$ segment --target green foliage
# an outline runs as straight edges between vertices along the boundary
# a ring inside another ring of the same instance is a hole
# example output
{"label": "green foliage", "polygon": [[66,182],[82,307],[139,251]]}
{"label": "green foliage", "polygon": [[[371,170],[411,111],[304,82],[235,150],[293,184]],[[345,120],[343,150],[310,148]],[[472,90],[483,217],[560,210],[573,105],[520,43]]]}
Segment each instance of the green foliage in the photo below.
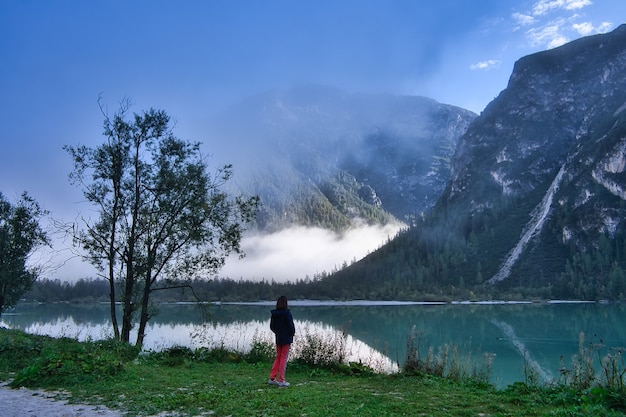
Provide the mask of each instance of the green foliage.
{"label": "green foliage", "polygon": [[3,374],[12,372],[23,368],[30,364],[32,360],[40,355],[44,347],[48,343],[53,343],[54,339],[43,336],[37,336],[29,335],[20,331],[0,328],[0,373]]}
{"label": "green foliage", "polygon": [[[427,415],[437,417],[453,415],[504,415],[513,417],[551,415],[582,417],[592,415],[614,417],[623,415],[625,400],[624,393],[602,386],[580,391],[563,385],[540,387],[516,383],[499,392],[491,386],[469,380],[454,380],[420,373],[406,372],[388,375],[372,373],[367,367],[352,363],[328,370],[322,367],[291,363],[288,369],[291,388],[279,389],[266,384],[271,361],[250,363],[241,359],[244,355],[232,352],[228,355],[220,348],[213,349],[218,353],[209,354],[209,349],[192,350],[185,347],[173,347],[162,352],[146,352],[137,357],[137,349],[129,345],[108,341],[96,343],[29,335],[18,331],[0,329],[0,379],[10,376],[4,371],[17,372],[12,386],[25,385],[67,391],[74,403],[103,404],[129,416],[150,415],[297,415],[374,416],[397,415]],[[109,351],[122,361],[108,356]]]}
{"label": "green foliage", "polygon": [[39,224],[42,217],[48,212],[40,208],[39,204],[26,193],[22,194],[20,200],[15,204],[11,204],[0,192],[0,315],[6,308],[14,306],[26,292],[30,289],[41,273],[41,267],[31,267],[27,266],[30,255],[39,247],[49,243],[48,237]]}
{"label": "green foliage", "polygon": [[183,346],[173,346],[168,348],[161,351],[153,352],[150,355],[150,360],[166,366],[174,367],[189,363],[190,361],[194,359],[194,353],[189,347]]}
{"label": "green foliage", "polygon": [[[339,171],[336,175],[331,177],[324,183],[318,185],[321,192],[335,209],[339,211],[343,217],[347,220],[346,225],[348,226],[352,225],[351,220],[355,217],[365,221],[368,224],[385,224],[395,220],[394,218],[373,201],[366,201],[368,198],[367,191],[372,189],[357,181],[355,177],[345,171]],[[346,227],[339,229],[344,231]]]}
{"label": "green foliage", "polygon": [[313,367],[320,367],[332,369],[337,369],[346,364],[347,356],[347,332],[329,332],[322,334],[313,333],[307,328],[304,329],[303,341],[297,344],[293,356],[298,363],[304,364]]}
{"label": "green foliage", "polygon": [[[370,224],[384,224],[394,221],[394,217],[373,201],[367,198],[367,191],[372,189],[359,181],[352,175],[345,171],[340,170],[333,174],[323,175],[319,172],[310,172],[310,176],[296,170],[272,179],[272,185],[266,184],[267,178],[259,178],[259,183],[254,185],[269,199],[261,208],[256,220],[257,227],[265,232],[269,232],[296,225],[329,229],[339,233],[345,231],[354,226],[354,219]],[[271,191],[267,188],[278,188]],[[302,158],[311,158],[307,155]]]}
{"label": "green foliage", "polygon": [[18,371],[10,385],[15,387],[24,386],[42,386],[46,387],[61,384],[98,380],[105,380],[123,371],[125,364],[135,359],[139,351],[136,347],[110,340],[93,342],[79,342],[73,339],[65,338],[56,339],[42,336],[29,336],[16,331],[1,329],[0,334],[0,362],[4,371]]}
{"label": "green foliage", "polygon": [[485,353],[480,361],[473,360],[469,354],[463,361],[459,355],[458,347],[449,345],[440,346],[436,354],[432,346],[425,349],[423,337],[414,326],[407,337],[407,353],[403,368],[404,372],[411,374],[424,374],[451,379],[457,381],[463,381],[489,385],[491,376],[491,366],[494,356],[493,354]]}
{"label": "green foliage", "polygon": [[[626,396],[626,362],[623,357],[624,347],[607,347],[602,340],[593,340],[587,344],[585,341],[585,335],[582,331],[579,335],[579,344],[578,353],[573,356],[569,368],[562,357],[561,375],[558,383],[564,386],[571,387],[578,391],[599,387],[604,387],[613,392],[621,393],[622,396]],[[598,339],[595,335],[593,339]],[[599,365],[600,370],[596,369]]]}
{"label": "green foliage", "polygon": [[215,362],[229,362],[238,363],[243,361],[243,357],[242,353],[234,351],[229,350],[222,346],[221,347],[207,348],[201,348],[196,351],[196,355],[197,359],[206,362],[214,363]]}
{"label": "green foliage", "polygon": [[64,301],[68,301],[73,303],[90,304],[108,301],[110,288],[107,281],[103,279],[80,279],[74,282],[62,281],[58,279],[39,279],[34,283],[32,288],[22,297],[26,301],[32,301],[40,303],[54,303]]}
{"label": "green foliage", "polygon": [[[569,366],[563,357],[562,361],[559,380],[543,386],[531,369],[525,369],[526,379],[525,383],[516,383],[506,389],[510,392],[522,392],[526,395],[532,393],[549,399],[551,403],[562,405],[576,404],[575,412],[567,415],[581,416],[588,415],[604,415],[596,413],[607,409],[621,411],[626,411],[626,391],[624,386],[626,369],[622,356],[623,348],[607,348],[601,340],[592,340],[589,344],[585,340],[585,335],[581,332],[579,336],[579,348],[577,354],[572,357]],[[599,371],[596,366],[601,366]]]}
{"label": "green foliage", "polygon": [[272,361],[275,355],[275,345],[272,341],[268,340],[264,340],[256,331],[252,340],[250,351],[245,355],[246,361],[252,363],[267,362]]}
{"label": "green foliage", "polygon": [[[130,332],[138,316],[136,345],[142,346],[147,323],[151,315],[150,297],[160,276],[185,280],[198,275],[213,273],[223,265],[229,252],[241,253],[240,243],[245,224],[254,219],[259,203],[258,197],[229,196],[222,188],[233,175],[232,165],[221,166],[212,177],[208,172],[207,163],[200,150],[200,144],[183,141],[173,135],[170,117],[162,110],[151,109],[129,117],[130,101],[124,99],[117,114],[109,117],[101,106],[104,117],[104,143],[95,148],[66,146],[65,149],[73,159],[74,165],[70,180],[82,188],[85,198],[97,208],[99,217],[95,220],[85,219],[73,229],[75,242],[85,250],[85,256],[108,280],[114,337],[129,343]],[[119,299],[123,303],[121,333],[118,326],[114,302]]]}

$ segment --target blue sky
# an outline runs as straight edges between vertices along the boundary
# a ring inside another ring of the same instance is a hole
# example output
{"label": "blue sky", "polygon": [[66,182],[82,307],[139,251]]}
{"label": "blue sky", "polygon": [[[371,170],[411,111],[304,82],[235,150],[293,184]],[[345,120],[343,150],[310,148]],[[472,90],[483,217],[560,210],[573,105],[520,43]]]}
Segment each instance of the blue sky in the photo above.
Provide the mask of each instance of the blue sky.
{"label": "blue sky", "polygon": [[153,107],[165,110],[178,121],[175,133],[183,139],[211,142],[204,135],[209,116],[247,96],[273,88],[305,83],[323,84],[351,91],[419,95],[479,112],[505,88],[515,61],[525,55],[550,48],[586,35],[610,31],[626,20],[626,0],[434,0],[312,0],[199,0],[177,1],[149,0],[8,0],[0,2],[0,108],[0,191],[13,202],[25,189],[57,218],[70,221],[86,208],[77,203],[82,195],[66,180],[72,163],[61,146],[83,144],[95,146],[101,143],[102,117],[96,101],[100,94],[112,113],[125,95],[135,101],[134,112]]}

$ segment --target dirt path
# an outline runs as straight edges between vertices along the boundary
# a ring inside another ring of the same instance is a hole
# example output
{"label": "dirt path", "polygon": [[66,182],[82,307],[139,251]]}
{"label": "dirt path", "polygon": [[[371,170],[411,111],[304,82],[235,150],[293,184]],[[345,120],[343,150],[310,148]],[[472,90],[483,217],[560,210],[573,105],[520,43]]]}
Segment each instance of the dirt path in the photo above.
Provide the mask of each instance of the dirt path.
{"label": "dirt path", "polygon": [[31,390],[22,388],[18,389],[10,389],[5,382],[0,384],[0,417],[89,417],[93,416],[114,417],[122,417],[121,413],[108,409],[103,406],[98,406],[67,404],[67,401],[57,400],[53,399],[58,393]]}

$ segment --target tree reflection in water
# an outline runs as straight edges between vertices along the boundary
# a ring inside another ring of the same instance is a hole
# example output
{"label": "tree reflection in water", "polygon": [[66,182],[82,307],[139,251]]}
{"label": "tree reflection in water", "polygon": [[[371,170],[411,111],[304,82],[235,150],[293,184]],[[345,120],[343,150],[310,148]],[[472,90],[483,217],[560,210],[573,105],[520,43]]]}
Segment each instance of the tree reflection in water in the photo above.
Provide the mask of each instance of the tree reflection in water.
{"label": "tree reflection in water", "polygon": [[[405,360],[407,338],[413,325],[420,334],[426,349],[451,344],[476,359],[484,353],[496,354],[492,366],[492,378],[497,387],[524,380],[524,353],[519,351],[519,346],[523,346],[525,351],[547,375],[558,375],[562,355],[567,361],[578,352],[579,335],[583,331],[589,341],[601,338],[607,348],[626,346],[626,306],[620,303],[609,304],[597,303],[460,304],[344,303],[294,302],[289,302],[298,328],[297,340],[304,335],[304,329],[317,334],[347,333],[347,344],[351,360],[360,360],[364,363],[382,363],[391,368]],[[184,345],[192,348],[222,346],[231,349],[247,351],[254,337],[273,341],[268,325],[273,302],[244,305],[229,304],[207,305],[206,312],[194,305],[160,305],[148,326],[145,349],[158,350],[175,345]],[[38,334],[96,340],[109,337],[111,333],[107,305],[88,305],[49,304],[45,305],[22,305],[2,315],[0,324]],[[210,325],[203,327],[207,311]],[[511,342],[511,334],[515,335],[515,341]]]}

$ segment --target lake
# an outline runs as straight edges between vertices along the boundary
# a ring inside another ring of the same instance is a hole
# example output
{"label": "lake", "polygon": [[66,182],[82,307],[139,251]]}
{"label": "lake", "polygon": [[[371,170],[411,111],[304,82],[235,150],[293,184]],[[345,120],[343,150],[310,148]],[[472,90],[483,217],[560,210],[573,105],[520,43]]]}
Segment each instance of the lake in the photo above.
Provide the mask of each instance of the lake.
{"label": "lake", "polygon": [[[601,352],[606,355],[610,348],[626,347],[626,305],[619,303],[577,303],[561,302],[539,303],[466,303],[426,304],[391,302],[336,302],[292,301],[290,305],[297,327],[296,345],[307,333],[331,337],[346,331],[349,359],[358,360],[380,370],[394,370],[405,361],[407,338],[413,327],[418,336],[420,350],[425,353],[431,346],[435,352],[445,344],[455,346],[465,359],[481,362],[484,354],[493,354],[492,381],[499,388],[524,379],[525,363],[534,366],[539,376],[547,380],[558,379],[562,361],[571,370],[572,358],[578,351],[580,333],[584,334],[585,344],[602,343],[606,346]],[[221,346],[246,352],[254,338],[273,341],[269,326],[270,311],[275,302],[243,304],[212,304],[203,306],[209,314],[211,325],[202,326],[205,315],[197,305],[181,304],[160,305],[148,327],[144,348],[157,351],[177,344],[194,348],[202,346],[216,347]],[[22,305],[1,315],[0,325],[32,333],[95,340],[108,337],[112,334],[107,305],[42,304],[38,305]]]}

